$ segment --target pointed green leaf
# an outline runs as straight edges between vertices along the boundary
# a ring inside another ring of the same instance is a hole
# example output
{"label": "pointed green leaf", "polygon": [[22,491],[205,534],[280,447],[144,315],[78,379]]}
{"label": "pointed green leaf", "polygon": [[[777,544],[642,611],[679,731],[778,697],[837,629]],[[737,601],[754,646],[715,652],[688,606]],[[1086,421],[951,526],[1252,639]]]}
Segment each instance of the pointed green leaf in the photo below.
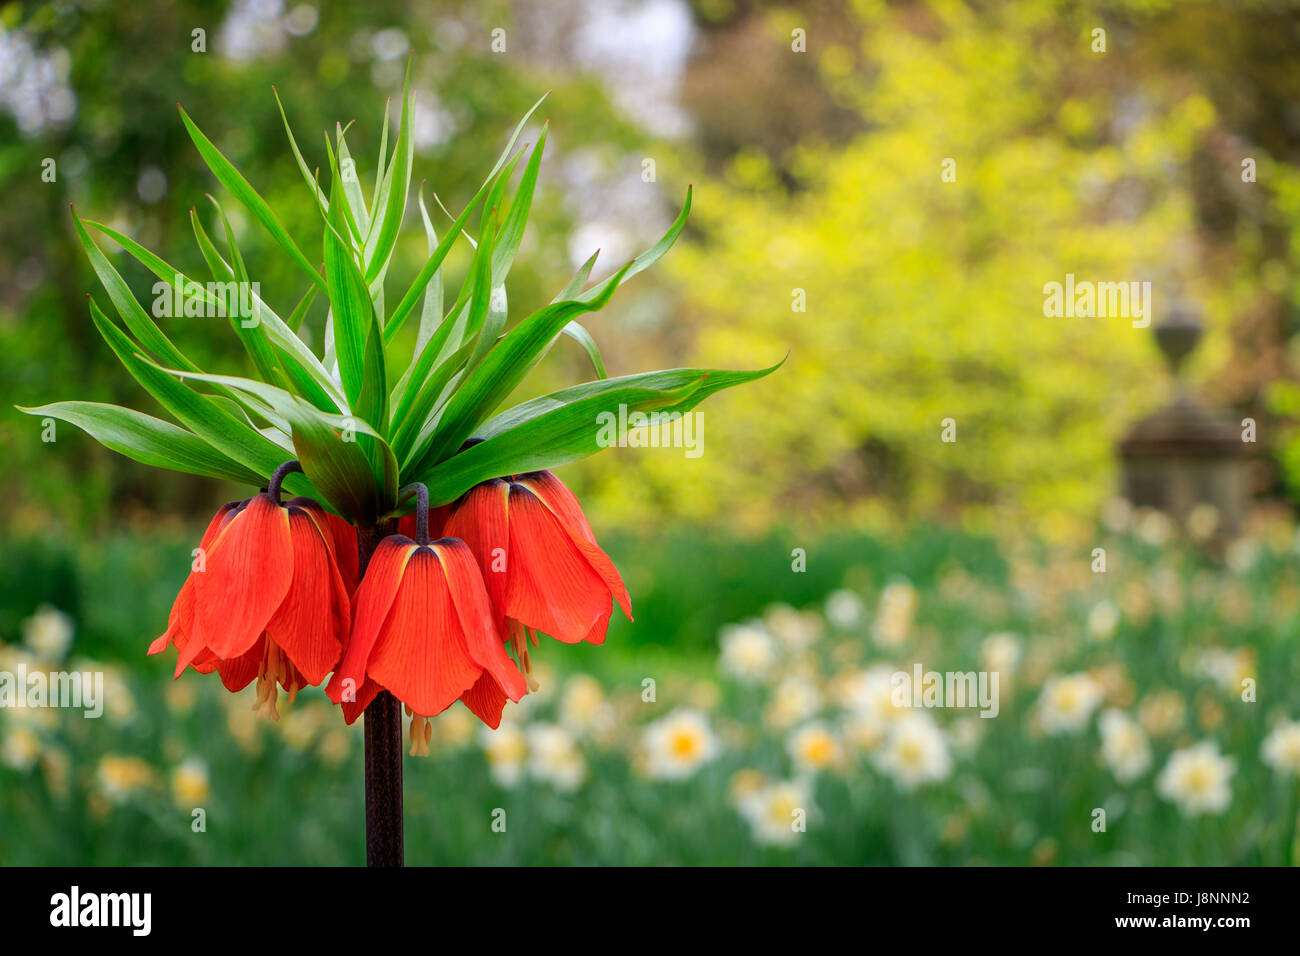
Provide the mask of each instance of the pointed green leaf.
{"label": "pointed green leaf", "polygon": [[[382,341],[378,332],[372,303],[366,283],[341,236],[346,234],[342,211],[343,201],[338,198],[337,179],[331,193],[331,222],[334,228],[326,230],[324,244],[327,286],[333,320],[334,343],[345,395],[351,408],[372,424],[383,425],[382,421],[374,421],[361,411],[358,402],[361,397],[368,367],[374,367],[374,360],[367,361],[367,350],[377,350],[382,363]],[[386,389],[379,397],[380,405],[386,400]],[[384,385],[372,378],[371,388]],[[373,412],[375,402],[371,400],[369,411]],[[372,328],[376,329],[375,335],[371,335]]]}
{"label": "pointed green leaf", "polygon": [[387,174],[386,192],[383,209],[376,209],[375,227],[365,244],[365,276],[367,283],[374,281],[385,269],[391,256],[402,221],[408,196],[413,156],[413,100],[410,94],[410,65],[408,61],[398,133],[393,155]]}
{"label": "pointed green leaf", "polygon": [[702,377],[679,388],[666,390],[637,387],[624,387],[577,400],[543,413],[458,453],[427,470],[415,469],[413,480],[425,482],[429,490],[431,504],[444,504],[454,500],[475,485],[495,477],[557,467],[590,455],[603,448],[600,414],[623,407],[629,411],[650,412],[662,409],[679,410],[687,406],[704,381]]}
{"label": "pointed green leaf", "polygon": [[262,480],[259,475],[211,447],[207,442],[185,429],[135,410],[114,405],[80,401],[67,401],[32,407],[15,406],[28,415],[55,418],[73,424],[110,449],[143,464],[185,473],[258,485]]}
{"label": "pointed green leaf", "polygon": [[296,162],[304,179],[322,210],[328,212],[328,205],[326,198],[309,169],[300,151],[290,126],[282,103],[274,86],[271,86],[275,97]]}
{"label": "pointed green leaf", "polygon": [[598,258],[600,250],[599,249],[590,256],[578,270],[570,281],[552,301],[552,303],[568,299],[576,299],[582,291]]}
{"label": "pointed green leaf", "polygon": [[[301,391],[319,407],[328,410],[331,406],[340,411],[347,409],[347,402],[334,379],[311,350],[260,297],[256,297],[260,319],[267,335],[277,348],[277,354],[290,357],[295,369],[285,363],[285,371],[295,382],[298,369],[310,376],[315,387],[303,385]],[[189,214],[196,239],[214,277],[219,281],[227,281],[234,277],[234,270],[222,258],[204,229],[194,209]],[[319,286],[313,285],[295,310],[296,321],[299,325]],[[319,398],[323,394],[329,401],[321,405]]]}
{"label": "pointed green leaf", "polygon": [[174,346],[140,304],[123,279],[99,248],[92,242],[74,208],[73,213],[75,229],[92,266],[103,284],[116,310],[131,332],[144,347],[171,364],[190,369],[198,368]]}
{"label": "pointed green leaf", "polygon": [[586,328],[576,321],[570,321],[562,331],[564,335],[579,343],[587,353],[597,377],[603,379],[608,377],[601,353],[597,344]]}
{"label": "pointed green leaf", "polygon": [[575,297],[580,301],[589,301],[603,294],[612,282],[615,287],[649,267],[659,260],[675,242],[684,227],[691,206],[692,188],[688,187],[686,198],[681,212],[665,234],[655,245],[636,257],[624,272],[611,276]]}
{"label": "pointed green leaf", "polygon": [[339,167],[342,175],[343,190],[358,229],[358,236],[362,242],[369,231],[369,214],[361,190],[358,171],[347,147],[344,130],[336,123],[336,135]]}
{"label": "pointed green leaf", "polygon": [[257,298],[253,296],[253,288],[233,230],[219,202],[212,195],[207,196],[215,208],[225,233],[237,289],[236,300],[241,302],[244,297],[238,289],[248,290],[251,314],[247,316],[237,315],[238,309],[227,309],[232,327],[263,378],[273,380],[282,374],[277,364],[275,354],[262,327],[261,311]]}
{"label": "pointed green leaf", "polygon": [[508,160],[519,136],[528,120],[545,99],[545,95],[534,104],[517,125],[496,164],[478,191],[453,224],[436,251],[426,262],[393,313],[384,326],[384,339],[386,343],[391,342],[419,301],[423,293],[474,210],[492,188],[497,175]]}
{"label": "pointed green leaf", "polygon": [[[283,451],[258,431],[223,408],[213,399],[197,393],[138,354],[132,342],[100,310],[94,300],[89,299],[92,320],[103,337],[137,381],[187,429],[230,458],[261,476],[269,477],[284,460]],[[196,374],[182,369],[175,374],[190,375]]]}
{"label": "pointed green leaf", "polygon": [[524,233],[532,202],[539,173],[549,125],[544,125],[537,143],[534,147],[496,241],[493,257],[492,269],[493,283],[498,286],[503,284],[516,255]]}
{"label": "pointed green leaf", "polygon": [[[546,306],[523,320],[489,351],[475,370],[469,374],[445,408],[429,449],[421,460],[423,466],[429,466],[454,453],[477,425],[499,405],[519,383],[569,321],[578,314],[602,309],[618,286],[618,281],[607,284],[603,295],[586,302],[572,300]],[[613,277],[616,281],[628,270],[628,265]]]}
{"label": "pointed green leaf", "polygon": [[323,285],[324,281],[294,242],[269,206],[240,173],[208,139],[190,119],[182,107],[178,106],[182,119],[190,136],[208,167],[227,190],[231,192],[254,216],[273,239],[313,281]]}
{"label": "pointed green leaf", "polygon": [[[372,427],[354,417],[324,413],[284,390],[258,381],[232,376],[193,374],[186,377],[222,386],[251,396],[285,418],[291,427],[293,446],[306,474],[313,485],[334,510],[353,521],[373,521],[395,507],[398,477],[397,463],[390,448]],[[370,442],[381,452],[382,466],[377,476],[362,445],[362,440]],[[157,369],[165,375],[179,375],[175,370]]]}
{"label": "pointed green leaf", "polygon": [[694,405],[716,392],[763,378],[780,368],[785,358],[768,368],[749,371],[696,368],[682,368],[653,371],[578,384],[517,405],[490,419],[475,431],[473,437],[486,438],[501,434],[531,419],[581,400],[615,393],[622,389],[637,388],[665,391],[680,389],[694,382],[701,382],[697,391],[693,393]]}

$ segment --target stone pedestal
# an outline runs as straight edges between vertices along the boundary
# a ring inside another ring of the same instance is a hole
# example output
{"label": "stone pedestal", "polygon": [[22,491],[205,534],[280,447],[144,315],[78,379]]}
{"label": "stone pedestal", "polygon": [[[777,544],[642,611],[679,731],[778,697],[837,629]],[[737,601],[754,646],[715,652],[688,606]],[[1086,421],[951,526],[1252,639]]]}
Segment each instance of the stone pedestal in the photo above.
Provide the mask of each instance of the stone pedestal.
{"label": "stone pedestal", "polygon": [[[1252,445],[1242,441],[1240,425],[1211,414],[1196,401],[1186,387],[1176,383],[1176,395],[1171,403],[1134,425],[1118,445],[1122,468],[1122,494],[1136,506],[1155,508],[1168,514],[1183,526],[1197,505],[1210,505],[1218,512],[1218,535],[1231,536],[1240,532],[1248,503]],[[1182,363],[1198,342],[1203,329],[1194,311],[1180,307],[1153,330],[1177,383]]]}

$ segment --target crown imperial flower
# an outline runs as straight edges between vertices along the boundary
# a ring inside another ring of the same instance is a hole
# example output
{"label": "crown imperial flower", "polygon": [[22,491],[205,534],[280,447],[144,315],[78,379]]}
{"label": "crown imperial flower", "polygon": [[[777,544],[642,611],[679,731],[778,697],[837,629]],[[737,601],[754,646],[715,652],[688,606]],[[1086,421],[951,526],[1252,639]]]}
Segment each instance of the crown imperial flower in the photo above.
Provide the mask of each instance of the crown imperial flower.
{"label": "crown imperial flower", "polygon": [[382,540],[375,551],[356,595],[355,614],[349,645],[326,693],[337,703],[354,705],[348,709],[354,718],[382,688],[404,703],[412,715],[412,753],[426,752],[430,731],[426,721],[461,699],[487,725],[497,728],[506,698],[517,701],[528,691],[523,676],[505,651],[478,566],[465,542],[447,536],[431,542],[428,536],[427,491],[420,485],[415,540],[397,533]]}
{"label": "crown imperial flower", "polygon": [[303,686],[320,684],[338,662],[349,625],[350,601],[335,555],[334,537],[318,503],[299,497],[284,505],[279,499],[281,481],[288,472],[301,469],[296,461],[278,469],[266,491],[236,505],[225,505],[209,525],[200,546],[203,563],[190,573],[174,605],[168,630],[149,650],[157,654],[171,642],[178,646],[177,676],[192,664],[200,671],[218,670],[228,689],[237,690],[258,679],[258,703],[274,718],[278,684],[293,698]]}
{"label": "crown imperial flower", "polygon": [[[73,213],[75,235],[108,296],[110,315],[89,295],[90,320],[108,348],[171,420],[121,406],[73,400],[20,409],[28,414],[70,422],[115,451],[152,466],[266,489],[223,507],[212,518],[152,655],[177,647],[177,671],[216,672],[232,692],[257,681],[258,707],[275,717],[277,694],[324,682],[349,722],[367,712],[367,852],[370,863],[401,863],[401,700],[413,714],[413,750],[428,745],[427,719],[460,699],[489,726],[498,726],[505,703],[528,692],[526,632],[543,631],[564,642],[603,643],[614,601],[630,616],[628,593],[570,492],[547,470],[607,448],[609,436],[593,423],[614,412],[687,414],[710,394],[763,377],[779,366],[750,371],[680,368],[609,377],[594,339],[579,320],[604,308],[626,279],[653,265],[676,243],[691,208],[689,188],[681,212],[658,242],[590,286],[592,255],[551,302],[520,317],[507,316],[506,279],[523,240],[548,134],[544,124],[533,147],[515,147],[540,101],[519,121],[485,180],[439,237],[417,192],[428,252],[414,277],[393,290],[395,254],[411,199],[415,112],[408,71],[391,150],[386,117],[370,203],[359,188],[343,125],[326,138],[326,177],[311,172],[285,117],[285,128],[307,190],[308,215],[278,213],[181,108],[180,119],[208,169],[294,267],[304,289],[291,313],[261,297],[221,201],[209,195],[227,247],[220,251],[197,214],[190,221],[213,283],[184,274],[123,232]],[[212,373],[200,367],[175,344],[92,237],[91,229],[210,315],[226,316],[254,377]],[[585,348],[596,378],[507,408],[505,401],[565,334]],[[443,263],[463,238],[471,246],[465,282],[447,309]],[[326,299],[324,328],[300,336],[317,298]],[[305,220],[319,226],[308,245],[284,227]],[[420,489],[416,517],[402,517],[413,488]],[[285,480],[296,497],[281,501]],[[280,466],[289,447],[297,460]]]}
{"label": "crown imperial flower", "polygon": [[593,532],[574,494],[548,470],[484,482],[467,493],[448,518],[444,533],[464,540],[479,563],[502,632],[509,636],[527,673],[528,655],[525,631],[542,631],[565,643],[603,643],[615,600],[631,621],[630,597],[613,562],[596,543]]}

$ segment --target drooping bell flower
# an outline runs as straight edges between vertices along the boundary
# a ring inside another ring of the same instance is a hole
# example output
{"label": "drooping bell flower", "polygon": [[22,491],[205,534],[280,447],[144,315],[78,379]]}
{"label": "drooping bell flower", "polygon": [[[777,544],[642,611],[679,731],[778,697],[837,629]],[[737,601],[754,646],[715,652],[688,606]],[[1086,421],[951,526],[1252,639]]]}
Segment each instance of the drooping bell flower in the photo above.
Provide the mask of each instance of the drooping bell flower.
{"label": "drooping bell flower", "polygon": [[[169,646],[175,645],[182,654],[188,645],[193,631],[195,574],[206,570],[206,555],[213,541],[232,516],[248,504],[246,499],[239,502],[229,502],[221,506],[208,525],[194,554],[191,573],[185,580],[170,611],[167,630],[150,645],[147,654],[152,655],[160,653]],[[195,669],[207,674],[217,668],[217,659],[209,653],[201,652],[194,662]]]}
{"label": "drooping bell flower", "polygon": [[344,706],[345,719],[351,724],[380,690],[388,690],[404,704],[411,716],[411,753],[427,753],[431,730],[427,721],[460,699],[489,726],[497,728],[505,699],[517,701],[527,692],[526,682],[503,645],[476,561],[464,542],[451,538],[429,539],[427,492],[418,482],[414,487],[419,498],[414,539],[400,534],[389,535],[375,548],[355,597],[352,628],[343,659],[326,689],[328,697]]}
{"label": "drooping bell flower", "polygon": [[298,497],[286,505],[280,503],[280,486],[286,473],[301,469],[295,461],[278,468],[266,491],[234,506],[226,506],[212,521],[201,545],[203,562],[197,562],[174,604],[167,632],[151,646],[150,653],[159,653],[171,642],[178,647],[177,677],[191,664],[201,672],[218,671],[226,687],[237,692],[255,679],[259,682],[257,708],[276,718],[277,686],[287,690],[291,702],[303,686],[320,684],[339,661],[350,624],[350,599],[337,562],[334,540],[322,508],[312,500]]}
{"label": "drooping bell flower", "polygon": [[471,489],[454,507],[443,533],[464,540],[478,561],[502,631],[513,644],[527,674],[529,669],[526,631],[536,647],[538,630],[566,643],[603,643],[615,600],[631,621],[630,599],[616,567],[598,544],[574,494],[548,470],[485,481]]}

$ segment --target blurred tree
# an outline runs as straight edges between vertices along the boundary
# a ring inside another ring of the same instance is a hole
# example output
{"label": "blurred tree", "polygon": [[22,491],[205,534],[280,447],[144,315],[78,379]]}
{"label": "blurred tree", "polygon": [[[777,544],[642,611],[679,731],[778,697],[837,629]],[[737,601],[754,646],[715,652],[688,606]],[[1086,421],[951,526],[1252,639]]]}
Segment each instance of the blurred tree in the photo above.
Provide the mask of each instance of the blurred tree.
{"label": "blurred tree", "polygon": [[[1058,530],[1089,517],[1114,487],[1113,441],[1129,421],[1165,398],[1167,384],[1147,331],[1120,319],[1045,318],[1043,285],[1073,272],[1082,281],[1152,280],[1155,322],[1180,294],[1199,298],[1214,328],[1194,370],[1214,398],[1258,416],[1260,388],[1292,373],[1271,317],[1296,272],[1278,232],[1296,222],[1295,124],[1281,101],[1297,81],[1286,70],[1297,29],[1293,6],[1248,2],[1239,15],[1205,4],[1128,0],[1098,3],[860,2],[843,7],[697,1],[707,36],[685,87],[701,122],[706,156],[682,161],[720,170],[700,187],[695,220],[703,239],[675,257],[685,309],[702,330],[688,353],[704,365],[724,354],[766,363],[790,348],[791,359],[771,387],[725,397],[710,413],[703,458],[683,463],[680,452],[630,452],[591,463],[604,479],[604,504],[625,520],[667,509],[740,524],[930,514],[1031,516]],[[1241,183],[1244,155],[1259,159],[1260,184]],[[751,52],[724,65],[710,55],[738,45]],[[955,421],[957,442],[941,442],[941,422]],[[1097,28],[1106,30],[1105,52],[1093,48]],[[746,89],[771,89],[772,96],[745,97]],[[1252,67],[1233,74],[1247,53]]]}

